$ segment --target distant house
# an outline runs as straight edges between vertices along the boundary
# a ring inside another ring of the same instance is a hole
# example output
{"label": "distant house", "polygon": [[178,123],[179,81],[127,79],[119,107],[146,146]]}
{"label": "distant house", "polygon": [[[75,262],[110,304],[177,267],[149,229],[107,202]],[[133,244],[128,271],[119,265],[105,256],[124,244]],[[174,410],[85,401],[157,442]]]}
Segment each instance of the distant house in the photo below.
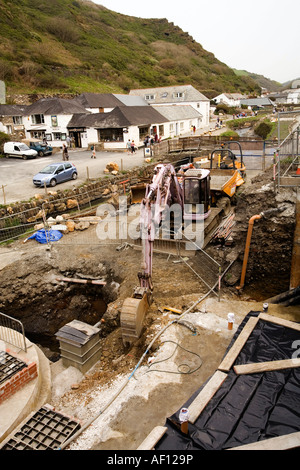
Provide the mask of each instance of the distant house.
{"label": "distant house", "polygon": [[[54,98],[44,98],[26,107],[24,124],[27,138],[36,138],[41,139],[46,138],[49,143],[54,147],[61,147],[63,142],[65,141],[68,133],[67,129],[67,125],[72,117],[74,115],[83,113],[88,114],[88,111],[81,105],[73,100]],[[81,138],[80,133],[74,133],[73,137],[76,138],[75,145],[81,147]]]}
{"label": "distant house", "polygon": [[8,105],[4,104],[0,106],[0,129],[1,131],[13,136],[18,136],[21,138],[25,138],[25,128],[24,124],[25,120],[24,116],[27,106],[15,105]]}
{"label": "distant house", "polygon": [[241,100],[243,100],[247,98],[247,96],[237,93],[223,93],[213,98],[213,101],[217,104],[223,103],[230,107],[240,107],[241,103]]}
{"label": "distant house", "polygon": [[287,103],[290,104],[299,104],[300,102],[300,90],[299,88],[297,89],[293,89],[287,90]]}
{"label": "distant house", "polygon": [[67,126],[70,135],[79,131],[85,137],[81,139],[83,148],[90,143],[102,143],[104,149],[114,150],[115,149],[125,149],[128,140],[134,140],[136,146],[142,146],[145,136],[158,134],[160,132],[164,133],[165,126],[167,126],[167,120],[158,111],[151,107],[147,106],[126,106],[118,107],[108,113],[77,114],[72,117]]}
{"label": "distant house", "polygon": [[199,114],[199,119],[197,128],[205,127],[209,124],[210,106],[210,100],[197,90],[191,85],[185,85],[181,86],[176,86],[142,89],[135,89],[130,91],[129,96],[141,96],[149,105],[159,107],[157,106],[186,105],[193,107]]}
{"label": "distant house", "polygon": [[196,129],[201,127],[201,123],[203,119],[202,115],[191,106],[187,105],[178,105],[176,106],[172,105],[168,106],[167,105],[163,106],[151,106],[155,109],[163,116],[165,117],[168,122],[168,129],[164,128],[163,133],[159,128],[159,137],[163,138],[164,136],[173,137],[177,136],[191,132],[191,128],[195,126]]}
{"label": "distant house", "polygon": [[249,108],[265,108],[274,107],[274,103],[268,97],[265,97],[261,98],[245,99],[241,100],[241,105],[244,105],[248,107]]}
{"label": "distant house", "polygon": [[147,103],[140,97],[130,97],[129,95],[115,94],[86,93],[82,93],[73,100],[78,103],[82,106],[88,111],[92,113],[106,113],[110,112],[117,107],[128,106],[146,106]]}

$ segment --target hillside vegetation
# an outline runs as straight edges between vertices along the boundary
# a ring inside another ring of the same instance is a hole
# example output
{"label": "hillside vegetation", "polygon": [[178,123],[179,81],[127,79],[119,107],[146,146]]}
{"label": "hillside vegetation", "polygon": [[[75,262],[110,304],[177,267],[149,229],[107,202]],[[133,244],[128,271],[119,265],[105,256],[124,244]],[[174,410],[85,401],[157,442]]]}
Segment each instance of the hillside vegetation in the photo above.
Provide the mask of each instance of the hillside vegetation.
{"label": "hillside vegetation", "polygon": [[248,77],[252,79],[262,87],[262,88],[266,88],[268,91],[273,92],[277,92],[282,88],[282,84],[276,81],[267,78],[262,75],[257,74],[248,72],[244,70],[242,70],[232,69],[235,71],[236,75],[241,76]]}
{"label": "hillside vegetation", "polygon": [[224,91],[231,92],[260,93],[259,86],[249,76],[237,76],[232,69],[215,58],[213,54],[204,50],[190,35],[165,19],[142,19],[119,14],[86,0],[0,0],[0,78],[6,82],[8,93],[59,93],[104,92],[125,93],[134,88],[140,88],[175,85],[191,84],[210,98]]}

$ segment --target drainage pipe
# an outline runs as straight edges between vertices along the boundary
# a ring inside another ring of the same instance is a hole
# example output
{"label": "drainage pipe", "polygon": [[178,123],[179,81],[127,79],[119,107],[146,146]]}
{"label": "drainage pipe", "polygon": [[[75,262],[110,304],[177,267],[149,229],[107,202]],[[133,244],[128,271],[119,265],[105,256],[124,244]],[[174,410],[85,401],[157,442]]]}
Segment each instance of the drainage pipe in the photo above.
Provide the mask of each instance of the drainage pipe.
{"label": "drainage pipe", "polygon": [[258,214],[260,215],[255,215],[250,218],[248,226],[248,230],[246,242],[245,249],[243,264],[241,277],[240,284],[236,289],[240,290],[244,287],[246,272],[247,267],[250,248],[251,238],[252,238],[252,234],[254,223],[256,220],[260,220],[262,218],[262,214]]}
{"label": "drainage pipe", "polygon": [[265,218],[279,211],[280,212],[284,211],[287,208],[285,207],[281,208],[273,208],[266,211],[262,212],[258,215],[255,215],[250,218],[248,226],[248,230],[246,242],[245,249],[243,264],[241,277],[240,284],[237,288],[239,290],[243,289],[245,282],[246,271],[247,267],[251,241],[254,223],[257,220],[261,220],[259,219]]}

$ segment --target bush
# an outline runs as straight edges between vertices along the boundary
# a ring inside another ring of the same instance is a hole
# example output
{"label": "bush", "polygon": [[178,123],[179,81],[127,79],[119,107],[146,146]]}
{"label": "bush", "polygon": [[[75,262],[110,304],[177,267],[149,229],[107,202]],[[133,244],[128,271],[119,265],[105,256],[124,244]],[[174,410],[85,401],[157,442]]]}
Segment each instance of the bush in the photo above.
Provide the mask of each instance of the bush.
{"label": "bush", "polygon": [[270,121],[265,120],[257,125],[254,130],[255,134],[262,138],[264,140],[266,140],[267,137],[272,130],[273,127]]}
{"label": "bush", "polygon": [[222,132],[221,137],[230,137],[238,139],[239,138],[239,134],[233,131],[227,131],[223,133]]}
{"label": "bush", "polygon": [[3,149],[4,143],[10,141],[10,137],[5,133],[0,131],[0,153],[3,153]]}

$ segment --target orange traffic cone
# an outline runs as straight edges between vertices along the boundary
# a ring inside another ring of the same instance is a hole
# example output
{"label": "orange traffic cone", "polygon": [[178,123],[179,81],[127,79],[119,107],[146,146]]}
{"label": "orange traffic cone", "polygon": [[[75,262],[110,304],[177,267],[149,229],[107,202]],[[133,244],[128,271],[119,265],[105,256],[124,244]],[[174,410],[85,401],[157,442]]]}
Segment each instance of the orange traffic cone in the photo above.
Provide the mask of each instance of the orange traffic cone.
{"label": "orange traffic cone", "polygon": [[300,166],[299,164],[296,172],[297,177],[298,176],[300,176]]}

